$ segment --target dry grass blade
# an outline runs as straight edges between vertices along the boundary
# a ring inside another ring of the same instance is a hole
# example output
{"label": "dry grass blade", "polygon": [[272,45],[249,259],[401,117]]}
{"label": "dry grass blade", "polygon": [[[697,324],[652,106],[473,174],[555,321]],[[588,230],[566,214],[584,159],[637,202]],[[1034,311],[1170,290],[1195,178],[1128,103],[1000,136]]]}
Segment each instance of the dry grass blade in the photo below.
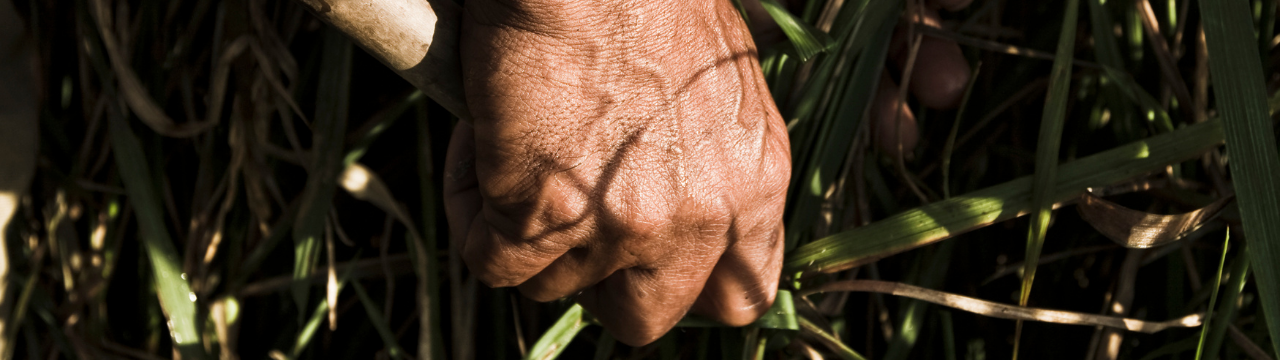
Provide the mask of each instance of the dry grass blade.
{"label": "dry grass blade", "polygon": [[1160,322],[1047,309],[1031,308],[1004,304],[898,283],[874,280],[848,280],[829,283],[799,292],[800,296],[837,291],[868,292],[888,294],[916,299],[933,303],[939,305],[997,318],[1077,325],[1102,326],[1144,333],[1154,333],[1170,328],[1199,326],[1203,315],[1195,314]]}
{"label": "dry grass blade", "polygon": [[1225,197],[1199,209],[1181,214],[1169,215],[1152,214],[1127,208],[1087,192],[1081,194],[1077,209],[1082,218],[1088,222],[1101,233],[1119,245],[1130,248],[1147,248],[1164,245],[1178,240],[1197,229],[1216,216],[1223,207],[1231,201],[1232,197]]}
{"label": "dry grass blade", "polygon": [[156,132],[162,135],[174,137],[190,137],[201,133],[218,124],[218,117],[206,119],[205,121],[181,125],[175,124],[155,102],[148,93],[148,91],[127,63],[125,56],[120,52],[122,47],[114,31],[111,21],[113,17],[106,0],[93,0],[91,4],[91,9],[99,31],[102,37],[103,44],[118,82],[120,95],[139,118]]}
{"label": "dry grass blade", "polygon": [[846,360],[865,360],[865,358],[847,346],[837,337],[827,332],[818,325],[803,317],[798,317],[802,335],[812,338],[826,346],[842,358]]}

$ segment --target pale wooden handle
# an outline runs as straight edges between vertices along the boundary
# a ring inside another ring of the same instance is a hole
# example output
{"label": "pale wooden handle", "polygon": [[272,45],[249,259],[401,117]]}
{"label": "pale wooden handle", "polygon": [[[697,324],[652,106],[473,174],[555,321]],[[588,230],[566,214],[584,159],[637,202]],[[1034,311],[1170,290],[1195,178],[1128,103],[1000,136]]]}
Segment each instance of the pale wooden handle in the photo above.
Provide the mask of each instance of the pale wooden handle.
{"label": "pale wooden handle", "polygon": [[310,8],[315,15],[346,34],[360,46],[452,113],[465,120],[470,119],[464,96],[458,48],[459,23],[461,8],[450,0],[297,0]]}

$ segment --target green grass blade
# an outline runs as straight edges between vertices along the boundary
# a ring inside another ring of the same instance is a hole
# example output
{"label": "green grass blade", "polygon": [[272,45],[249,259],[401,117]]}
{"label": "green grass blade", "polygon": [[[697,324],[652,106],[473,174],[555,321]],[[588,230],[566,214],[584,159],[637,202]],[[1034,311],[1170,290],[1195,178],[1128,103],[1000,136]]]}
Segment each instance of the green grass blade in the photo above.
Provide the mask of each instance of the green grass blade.
{"label": "green grass blade", "polygon": [[1093,34],[1094,48],[1096,58],[1100,64],[1118,69],[1125,69],[1123,57],[1120,52],[1119,46],[1113,34],[1113,29],[1114,23],[1109,13],[1104,4],[1106,0],[1086,0],[1090,14],[1091,33]]}
{"label": "green grass blade", "polygon": [[382,339],[392,359],[401,359],[406,357],[405,350],[401,349],[395,336],[387,322],[383,317],[383,312],[373,300],[369,296],[361,284],[357,281],[353,281],[352,284],[369,318],[371,323]]}
{"label": "green grass blade", "polygon": [[567,310],[539,339],[525,356],[525,360],[549,360],[557,358],[578,333],[590,323],[586,320],[585,313],[580,304],[575,304]]}
{"label": "green grass blade", "polygon": [[778,290],[774,303],[769,310],[752,324],[763,329],[799,330],[793,297],[791,292],[787,290]]}
{"label": "green grass blade", "polygon": [[[816,217],[825,193],[825,189],[833,183],[844,161],[857,130],[866,115],[880,76],[895,22],[883,21],[874,23],[879,27],[867,33],[877,34],[862,52],[847,80],[847,88],[843,90],[842,98],[834,104],[834,108],[821,123],[822,127],[814,147],[814,151],[805,164],[798,164],[804,173],[797,174],[799,181],[792,184],[794,188],[792,197],[794,213],[787,223],[786,249],[791,250],[796,246],[801,234],[808,230]],[[884,16],[897,12],[899,3],[892,1],[884,1],[885,5],[868,8],[869,16]]]}
{"label": "green grass blade", "polygon": [[[931,304],[927,302],[914,299],[904,299],[903,306],[897,327],[898,331],[891,342],[883,358],[888,360],[907,359],[916,345],[924,329],[924,322]],[[940,245],[925,255],[920,257],[922,272],[915,281],[923,287],[936,289],[942,287],[953,254],[954,242],[947,242]]]}
{"label": "green grass blade", "polygon": [[109,135],[113,151],[126,192],[138,218],[142,243],[152,267],[153,278],[161,307],[168,321],[171,336],[175,348],[187,359],[205,359],[199,328],[197,324],[196,299],[181,269],[181,258],[176,251],[165,224],[160,199],[156,192],[157,186],[152,183],[145,155],[139,142],[124,119],[113,113],[109,118]]}
{"label": "green grass blade", "polygon": [[[862,265],[883,257],[929,244],[990,224],[1014,218],[1031,212],[1031,177],[1022,178],[909,210],[865,226],[838,233],[796,248],[786,259],[784,273],[829,273]],[[1104,186],[1150,172],[1169,164],[1193,158],[1223,142],[1222,123],[1216,119],[1121,146],[1064,164],[1060,167],[1051,200],[1056,202],[1071,199],[1089,187]]]}
{"label": "green grass blade", "polygon": [[332,28],[324,30],[324,55],[322,61],[312,146],[314,155],[303,194],[303,199],[293,230],[295,262],[293,272],[295,282],[290,289],[297,307],[300,323],[308,300],[310,285],[302,280],[310,275],[321,248],[320,241],[326,218],[330,210],[341,167],[343,143],[345,136],[349,97],[352,51],[350,42],[342,33]]}
{"label": "green grass blade", "polygon": [[328,313],[329,309],[329,305],[327,299],[322,299],[313,311],[297,336],[290,352],[290,358],[298,358],[312,339]]}
{"label": "green grass blade", "polygon": [[955,332],[952,317],[950,311],[939,311],[939,314],[940,325],[942,329],[944,356],[945,360],[956,360]]}
{"label": "green grass blade", "polygon": [[1248,253],[1253,266],[1262,309],[1274,349],[1280,349],[1280,211],[1276,207],[1280,202],[1280,160],[1272,130],[1260,57],[1253,35],[1252,21],[1245,0],[1197,1],[1202,13],[1206,42],[1211,60],[1209,64],[1218,113],[1222,115],[1231,165],[1230,170],[1236,189],[1242,222],[1248,243]]}
{"label": "green grass blade", "polygon": [[[419,339],[430,347],[430,359],[444,359],[444,348],[440,320],[440,305],[443,298],[440,294],[440,285],[443,279],[438,275],[439,269],[436,265],[437,241],[437,227],[436,223],[437,209],[440,203],[437,199],[438,190],[434,181],[434,165],[431,147],[431,135],[425,102],[418,102],[418,120],[416,124],[418,135],[418,171],[422,210],[422,243],[414,243],[410,254],[425,254],[426,259],[416,259],[415,269],[421,269],[419,275],[419,286],[426,286],[426,301],[431,302],[422,309],[425,319],[421,331],[430,333],[430,339]],[[427,358],[428,354],[424,354],[423,344],[420,344],[418,358]]]}
{"label": "green grass blade", "polygon": [[782,5],[775,0],[761,0],[761,4],[778,25],[794,47],[798,56],[801,61],[806,61],[831,47],[835,43],[828,35],[807,24],[792,14]]}
{"label": "green grass blade", "polygon": [[1228,328],[1233,322],[1237,315],[1238,309],[1237,302],[1248,278],[1249,262],[1247,248],[1246,246],[1232,261],[1231,269],[1228,278],[1229,283],[1225,287],[1226,291],[1221,298],[1224,299],[1215,310],[1217,320],[1209,330],[1208,339],[1204,346],[1206,357],[1210,359],[1216,359]]}
{"label": "green grass blade", "polygon": [[1195,359],[1202,359],[1205,342],[1210,330],[1211,322],[1214,315],[1215,304],[1220,286],[1223,269],[1226,263],[1227,255],[1229,248],[1230,232],[1229,229],[1223,243],[1223,248],[1219,266],[1213,281],[1213,286],[1209,300],[1208,311],[1204,316],[1204,320],[1201,326],[1201,332]]}
{"label": "green grass blade", "polygon": [[1174,127],[1171,119],[1167,112],[1153,96],[1139,85],[1129,74],[1117,68],[1107,65],[1103,65],[1106,76],[1114,81],[1114,83],[1126,97],[1140,105],[1145,111],[1147,120],[1155,124],[1161,133],[1172,131]]}
{"label": "green grass blade", "polygon": [[361,130],[351,149],[347,151],[343,158],[343,167],[357,162],[361,159],[375,140],[395,123],[407,110],[420,102],[426,96],[420,91],[413,91],[398,101],[391,107],[380,112],[372,119],[368,127]]}
{"label": "green grass blade", "polygon": [[[1027,244],[1023,278],[1019,301],[1019,305],[1026,306],[1034,279],[1039,257],[1052,212],[1052,205],[1056,202],[1054,198],[1054,188],[1058,170],[1059,146],[1061,142],[1070,87],[1078,10],[1078,0],[1069,0],[1067,3],[1053,66],[1049,81],[1049,89],[1040,127],[1035,162],[1035,173],[1032,178],[1032,215]],[[1015,342],[1015,359],[1017,345]]]}

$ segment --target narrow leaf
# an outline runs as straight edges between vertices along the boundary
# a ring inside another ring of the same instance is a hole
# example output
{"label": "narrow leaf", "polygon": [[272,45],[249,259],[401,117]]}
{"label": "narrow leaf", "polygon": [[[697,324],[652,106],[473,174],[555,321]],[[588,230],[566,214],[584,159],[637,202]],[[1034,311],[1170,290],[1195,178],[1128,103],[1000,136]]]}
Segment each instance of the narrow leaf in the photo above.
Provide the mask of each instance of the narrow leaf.
{"label": "narrow leaf", "polygon": [[1053,66],[1049,82],[1049,89],[1040,127],[1037,147],[1032,189],[1032,215],[1027,244],[1023,281],[1018,305],[1026,306],[1034,280],[1039,257],[1052,212],[1054,184],[1058,170],[1059,145],[1061,141],[1067,104],[1069,96],[1079,0],[1068,0],[1066,7]]}
{"label": "narrow leaf", "polygon": [[539,339],[525,357],[526,360],[546,360],[555,359],[567,346],[579,332],[589,324],[585,317],[585,313],[581,305],[575,303]]}
{"label": "narrow leaf", "polygon": [[[324,54],[321,64],[322,71],[319,88],[312,146],[314,155],[309,170],[308,178],[302,194],[303,198],[293,230],[295,261],[293,274],[295,281],[292,287],[292,295],[298,309],[305,309],[308,298],[309,285],[303,280],[309,275],[320,252],[320,238],[323,233],[325,220],[330,210],[341,166],[343,142],[345,135],[349,95],[352,52],[351,45],[344,35],[330,27],[324,33]],[[299,312],[299,323],[304,313]]]}
{"label": "narrow leaf", "polygon": [[825,33],[810,26],[792,14],[776,0],[761,0],[761,4],[774,20],[795,48],[797,54],[801,61],[806,61],[831,47],[835,42]]}
{"label": "narrow leaf", "polygon": [[1208,336],[1212,319],[1214,315],[1213,311],[1217,300],[1217,296],[1220,286],[1223,269],[1226,263],[1227,255],[1229,248],[1230,232],[1228,228],[1226,237],[1223,243],[1223,247],[1219,266],[1212,283],[1213,285],[1209,301],[1208,311],[1205,317],[1204,322],[1201,327],[1201,332],[1197,348],[1196,359],[1202,359],[1205,342]]}
{"label": "narrow leaf", "polygon": [[844,280],[825,284],[819,287],[801,292],[801,296],[833,291],[867,292],[887,294],[921,300],[936,304],[990,317],[1015,320],[1025,320],[1064,324],[1108,327],[1144,333],[1153,333],[1172,328],[1200,326],[1203,317],[1199,313],[1159,322],[1067,311],[1026,307],[998,303],[950,293],[899,283],[875,280]]}
{"label": "narrow leaf", "polygon": [[181,259],[174,246],[164,222],[160,200],[155,191],[156,185],[152,183],[145,155],[139,142],[126,122],[117,112],[109,115],[109,135],[116,161],[130,201],[138,218],[142,243],[152,267],[153,278],[161,307],[167,318],[173,343],[185,359],[201,359],[205,357],[196,319],[195,297],[181,269]]}
{"label": "narrow leaf", "polygon": [[361,302],[372,325],[382,339],[392,359],[403,359],[406,355],[399,345],[395,336],[386,320],[382,317],[383,313],[369,296],[361,284],[357,281],[353,281],[352,284]]}
{"label": "narrow leaf", "polygon": [[1218,111],[1222,115],[1230,161],[1230,170],[1237,193],[1243,229],[1247,239],[1250,261],[1253,265],[1263,314],[1272,339],[1273,349],[1280,349],[1280,294],[1280,210],[1276,207],[1280,202],[1280,163],[1269,114],[1263,74],[1247,2],[1238,0],[1199,1],[1210,60],[1209,64]]}

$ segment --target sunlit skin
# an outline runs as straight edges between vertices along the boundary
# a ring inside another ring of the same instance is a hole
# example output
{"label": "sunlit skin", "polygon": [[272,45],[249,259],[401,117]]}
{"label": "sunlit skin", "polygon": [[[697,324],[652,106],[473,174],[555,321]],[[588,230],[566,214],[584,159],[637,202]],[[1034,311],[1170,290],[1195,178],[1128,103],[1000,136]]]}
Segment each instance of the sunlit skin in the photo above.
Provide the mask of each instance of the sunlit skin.
{"label": "sunlit skin", "polygon": [[[734,327],[751,323],[773,304],[782,262],[783,234],[782,214],[791,166],[786,128],[764,82],[751,33],[729,0],[468,0],[465,5],[460,45],[466,94],[474,123],[460,123],[453,135],[446,161],[446,208],[453,239],[473,276],[493,287],[516,286],[522,294],[539,302],[569,297],[583,305],[618,340],[637,347],[658,339],[690,311]],[[960,88],[937,87],[927,79],[911,85],[933,95],[958,97]],[[914,120],[882,116],[890,121],[911,121],[908,132],[913,145],[916,140]],[[954,58],[940,62],[967,69],[957,47]],[[947,5],[962,7],[964,2],[949,1]]]}

